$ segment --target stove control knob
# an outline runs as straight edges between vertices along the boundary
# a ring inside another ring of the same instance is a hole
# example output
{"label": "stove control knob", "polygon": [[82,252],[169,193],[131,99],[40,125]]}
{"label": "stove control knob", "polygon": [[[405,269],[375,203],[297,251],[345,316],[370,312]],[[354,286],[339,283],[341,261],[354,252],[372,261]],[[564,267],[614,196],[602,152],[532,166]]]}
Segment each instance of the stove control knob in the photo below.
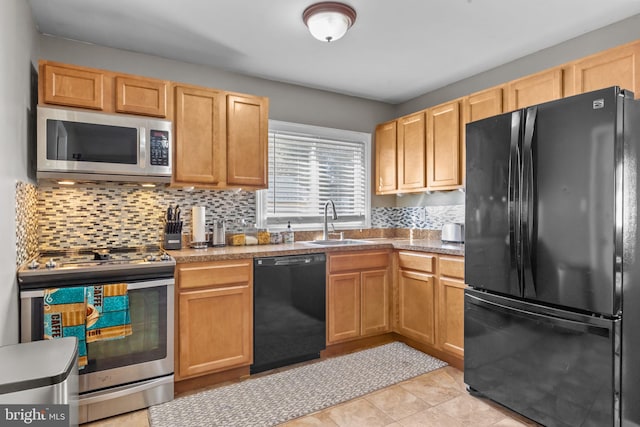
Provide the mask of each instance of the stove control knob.
{"label": "stove control knob", "polygon": [[28,269],[38,269],[40,265],[36,260],[34,260],[28,264]]}
{"label": "stove control knob", "polygon": [[163,261],[168,261],[172,258],[166,253],[163,253],[160,258]]}
{"label": "stove control knob", "polygon": [[156,260],[156,256],[154,255],[151,255],[147,256],[147,261],[151,262],[155,262]]}
{"label": "stove control knob", "polygon": [[46,268],[54,268],[56,267],[56,263],[52,257],[45,265]]}

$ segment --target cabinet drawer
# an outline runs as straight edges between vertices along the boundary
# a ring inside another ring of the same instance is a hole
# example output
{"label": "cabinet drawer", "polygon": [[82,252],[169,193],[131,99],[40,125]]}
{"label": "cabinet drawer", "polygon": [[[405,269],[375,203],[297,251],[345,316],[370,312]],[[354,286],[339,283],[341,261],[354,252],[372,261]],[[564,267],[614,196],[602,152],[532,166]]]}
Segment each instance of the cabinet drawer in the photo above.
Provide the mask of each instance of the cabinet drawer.
{"label": "cabinet drawer", "polygon": [[189,263],[178,265],[177,272],[177,280],[179,288],[183,289],[242,284],[250,284],[252,280],[252,264],[251,260],[243,259],[245,260],[234,260],[214,262],[194,263]]}
{"label": "cabinet drawer", "polygon": [[329,272],[332,273],[344,271],[363,270],[377,268],[386,268],[389,263],[389,253],[386,251],[382,251],[378,252],[355,252],[343,254],[329,255]]}
{"label": "cabinet drawer", "polygon": [[440,276],[446,276],[460,279],[464,279],[464,258],[442,257],[441,255],[440,260]]}
{"label": "cabinet drawer", "polygon": [[432,255],[422,253],[412,252],[404,252],[402,251],[398,253],[399,263],[400,268],[405,269],[421,271],[429,273],[433,273],[435,269],[435,261],[436,257]]}

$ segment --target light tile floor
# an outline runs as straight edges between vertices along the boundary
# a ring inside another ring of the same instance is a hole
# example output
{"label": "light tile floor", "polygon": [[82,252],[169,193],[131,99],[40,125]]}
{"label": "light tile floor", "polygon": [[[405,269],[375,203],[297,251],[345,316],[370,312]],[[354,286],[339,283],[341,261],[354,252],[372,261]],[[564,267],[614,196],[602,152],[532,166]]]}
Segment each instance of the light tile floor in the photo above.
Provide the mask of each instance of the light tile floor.
{"label": "light tile floor", "polygon": [[[508,427],[537,426],[537,424],[491,402],[470,396],[466,391],[462,372],[452,367],[448,366],[349,401],[285,423],[283,427],[323,426],[332,427],[402,427],[464,427],[468,426],[479,427],[491,426]],[[83,427],[149,427],[147,409],[83,425]]]}

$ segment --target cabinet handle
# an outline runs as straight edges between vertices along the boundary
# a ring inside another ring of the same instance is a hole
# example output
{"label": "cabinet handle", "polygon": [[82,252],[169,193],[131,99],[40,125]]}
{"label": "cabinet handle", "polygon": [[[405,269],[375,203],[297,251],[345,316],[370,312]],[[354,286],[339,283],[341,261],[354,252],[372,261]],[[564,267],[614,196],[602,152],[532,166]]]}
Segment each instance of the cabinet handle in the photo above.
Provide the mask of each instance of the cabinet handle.
{"label": "cabinet handle", "polygon": [[379,179],[379,190],[382,190],[383,185],[383,181],[381,176]]}

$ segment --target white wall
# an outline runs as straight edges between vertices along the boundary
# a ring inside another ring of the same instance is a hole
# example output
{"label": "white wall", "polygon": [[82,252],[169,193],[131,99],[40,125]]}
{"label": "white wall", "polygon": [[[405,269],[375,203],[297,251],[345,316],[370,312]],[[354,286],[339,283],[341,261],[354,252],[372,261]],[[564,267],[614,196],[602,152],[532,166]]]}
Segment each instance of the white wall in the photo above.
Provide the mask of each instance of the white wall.
{"label": "white wall", "polygon": [[15,192],[16,180],[27,181],[27,117],[30,104],[30,72],[33,54],[36,50],[37,36],[31,16],[31,12],[26,0],[1,0],[0,5],[0,127],[2,131],[0,163],[0,234],[0,309],[0,346],[18,342],[18,298],[16,278],[16,243]]}

